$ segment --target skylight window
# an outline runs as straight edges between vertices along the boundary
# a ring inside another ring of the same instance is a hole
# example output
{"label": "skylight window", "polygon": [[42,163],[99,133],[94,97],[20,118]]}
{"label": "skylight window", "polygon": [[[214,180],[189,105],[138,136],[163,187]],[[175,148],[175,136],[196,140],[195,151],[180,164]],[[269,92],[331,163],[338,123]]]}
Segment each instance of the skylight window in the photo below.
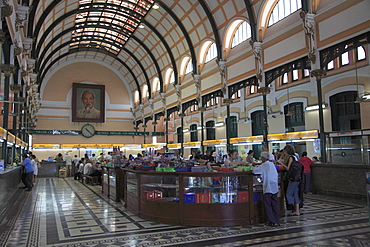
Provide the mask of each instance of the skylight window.
{"label": "skylight window", "polygon": [[[139,25],[141,21],[152,7],[154,3],[154,0],[79,0],[79,8],[80,12],[76,14],[75,21],[75,26],[76,28],[72,33],[70,49],[91,47],[99,49],[104,49],[116,54],[118,54],[120,50],[130,37]],[[81,42],[83,38],[85,42]]]}

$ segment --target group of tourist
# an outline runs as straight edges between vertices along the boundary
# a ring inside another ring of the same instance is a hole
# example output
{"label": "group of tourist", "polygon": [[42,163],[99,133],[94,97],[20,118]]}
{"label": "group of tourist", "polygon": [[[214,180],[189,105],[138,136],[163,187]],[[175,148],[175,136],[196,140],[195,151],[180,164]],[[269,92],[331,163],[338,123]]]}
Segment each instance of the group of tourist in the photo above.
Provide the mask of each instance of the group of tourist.
{"label": "group of tourist", "polygon": [[[314,163],[311,159],[307,157],[307,152],[303,152],[301,158],[298,157],[293,146],[288,144],[281,150],[277,156],[272,155],[265,149],[261,154],[262,164],[253,170],[253,174],[261,174],[263,182],[263,199],[265,206],[267,216],[269,221],[268,224],[273,227],[280,226],[278,200],[277,195],[279,190],[278,183],[278,173],[275,164],[280,164],[279,169],[286,171],[283,175],[283,182],[285,182],[286,190],[285,194],[287,209],[292,211],[288,216],[299,216],[303,200],[303,192],[310,193],[310,174],[311,172],[310,165]],[[289,176],[289,173],[293,173],[292,169],[293,164],[297,164],[297,167],[300,167],[299,175],[295,177]]]}
{"label": "group of tourist", "polygon": [[112,159],[111,153],[109,152],[108,151],[108,155],[104,155],[102,152],[98,158],[95,154],[93,154],[89,157],[87,153],[83,158],[78,158],[77,154],[73,160],[73,162],[75,166],[75,170],[74,179],[79,181],[82,180],[82,176],[84,175],[89,176],[94,176],[98,177],[98,183],[101,184],[101,175],[102,177],[101,164],[103,162],[110,162]]}

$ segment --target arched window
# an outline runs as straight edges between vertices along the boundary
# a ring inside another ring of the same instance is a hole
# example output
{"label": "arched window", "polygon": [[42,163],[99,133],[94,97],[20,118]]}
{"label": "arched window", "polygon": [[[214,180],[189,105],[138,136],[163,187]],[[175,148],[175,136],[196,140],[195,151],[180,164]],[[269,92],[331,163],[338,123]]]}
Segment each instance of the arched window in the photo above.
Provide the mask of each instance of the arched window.
{"label": "arched window", "polygon": [[134,93],[134,103],[139,103],[139,91],[136,90]]}
{"label": "arched window", "polygon": [[238,126],[237,117],[235,116],[230,116],[230,122],[228,118],[226,120],[226,124],[229,128],[229,138],[234,138],[238,137]]}
{"label": "arched window", "polygon": [[171,84],[171,80],[173,76],[174,78],[174,74],[173,69],[169,68],[169,70],[168,68],[165,74],[165,83],[166,85]]}
{"label": "arched window", "polygon": [[175,76],[173,70],[170,76],[170,82],[169,80],[170,84],[174,84],[175,80]]}
{"label": "arched window", "polygon": [[288,73],[285,73],[282,78],[282,85],[287,84],[289,80],[288,75]]}
{"label": "arched window", "polygon": [[190,61],[192,61],[190,57],[188,56],[187,56],[183,58],[180,65],[180,75],[185,75],[193,71],[192,62]]}
{"label": "arched window", "polygon": [[185,73],[185,75],[191,73],[193,71],[193,67],[192,60],[191,58],[187,63]]}
{"label": "arched window", "polygon": [[[297,102],[295,103],[291,103],[288,105],[284,106],[285,121],[285,125],[286,131],[298,131],[304,129],[305,123],[303,107],[303,103],[301,102]],[[300,129],[294,129],[297,128],[300,127]]]}
{"label": "arched window", "polygon": [[357,61],[365,60],[366,58],[366,54],[365,50],[363,46],[359,46],[358,48],[357,46]]}
{"label": "arched window", "polygon": [[144,99],[148,99],[149,96],[148,87],[147,85],[144,85],[142,91],[143,100]]}
{"label": "arched window", "polygon": [[350,130],[361,129],[360,109],[360,105],[357,101],[357,96],[358,96],[356,91],[351,91],[347,92],[342,92],[330,97],[330,102],[332,121],[332,131],[345,131]]}
{"label": "arched window", "polygon": [[152,82],[152,95],[155,96],[159,91],[160,93],[160,87],[159,78],[157,77],[155,77]]}
{"label": "arched window", "polygon": [[251,112],[252,128],[252,135],[259,135],[263,134],[264,128],[264,111],[262,110],[258,110],[260,111],[256,111],[252,113]]}
{"label": "arched window", "polygon": [[212,43],[207,52],[205,62],[206,63],[216,58],[217,56],[217,48],[215,43]]}
{"label": "arched window", "polygon": [[270,16],[268,26],[271,26],[281,20],[302,8],[301,4],[302,0],[279,0],[276,4]]}
{"label": "arched window", "polygon": [[293,70],[292,73],[292,80],[295,81],[299,79],[299,71],[297,70]]}
{"label": "arched window", "polygon": [[241,43],[245,41],[251,37],[251,28],[248,22],[244,21],[243,20],[239,26],[234,35],[231,48],[233,48]]}
{"label": "arched window", "polygon": [[[344,66],[349,64],[350,62],[349,52],[347,51],[348,52],[343,52],[345,53],[341,54],[340,59],[340,66]],[[347,49],[348,47],[349,46],[344,47]]]}
{"label": "arched window", "polygon": [[240,99],[241,97],[241,89],[239,90],[231,96],[231,100],[232,98],[233,100],[236,99]]}

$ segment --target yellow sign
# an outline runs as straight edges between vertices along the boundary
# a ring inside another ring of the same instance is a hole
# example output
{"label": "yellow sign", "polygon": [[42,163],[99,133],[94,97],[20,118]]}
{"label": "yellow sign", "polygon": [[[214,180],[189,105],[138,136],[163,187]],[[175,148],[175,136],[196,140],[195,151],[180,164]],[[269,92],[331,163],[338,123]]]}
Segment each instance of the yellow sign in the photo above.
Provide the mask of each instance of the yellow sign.
{"label": "yellow sign", "polygon": [[6,134],[7,132],[4,128],[0,127],[0,138],[6,139]]}
{"label": "yellow sign", "polygon": [[123,144],[121,145],[125,148],[132,149],[140,149],[141,148],[141,144]]}
{"label": "yellow sign", "polygon": [[319,138],[319,135],[318,130],[310,130],[308,131],[301,131],[301,138],[304,139]]}
{"label": "yellow sign", "polygon": [[172,149],[181,148],[181,143],[170,143],[172,144],[167,144],[167,148]]}
{"label": "yellow sign", "polygon": [[162,144],[142,144],[142,147],[145,148],[161,148],[165,145],[161,143]]}
{"label": "yellow sign", "polygon": [[14,143],[15,143],[15,136],[13,134],[9,133],[8,134],[8,141]]}
{"label": "yellow sign", "polygon": [[113,144],[97,144],[97,148],[113,148]]}
{"label": "yellow sign", "polygon": [[270,134],[268,135],[268,139],[269,141],[282,140],[292,140],[307,139],[311,139],[318,138],[318,131],[316,130],[311,130],[307,131],[291,132],[286,133]]}
{"label": "yellow sign", "polygon": [[230,142],[231,144],[240,143],[257,142],[262,142],[263,140],[263,136],[261,135],[257,136],[242,137],[234,138],[230,138]]}
{"label": "yellow sign", "polygon": [[193,148],[200,147],[201,146],[201,142],[199,141],[197,142],[187,142],[183,143],[183,147],[195,147]]}
{"label": "yellow sign", "polygon": [[32,148],[39,149],[59,149],[60,147],[60,145],[58,144],[34,144],[33,143]]}
{"label": "yellow sign", "polygon": [[207,140],[203,141],[203,145],[205,146],[212,145],[225,145],[227,144],[227,140],[225,139],[219,139],[215,140]]}
{"label": "yellow sign", "polygon": [[60,148],[64,149],[79,148],[81,147],[80,144],[62,144],[61,143]]}

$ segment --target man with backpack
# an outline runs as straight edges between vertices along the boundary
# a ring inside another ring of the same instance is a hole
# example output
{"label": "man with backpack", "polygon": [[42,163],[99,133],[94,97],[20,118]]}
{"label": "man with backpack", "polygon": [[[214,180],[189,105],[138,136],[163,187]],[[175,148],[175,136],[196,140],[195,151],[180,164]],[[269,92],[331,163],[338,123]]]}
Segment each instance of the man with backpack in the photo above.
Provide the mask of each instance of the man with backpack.
{"label": "man with backpack", "polygon": [[293,146],[288,144],[284,147],[283,152],[284,162],[281,160],[277,161],[288,171],[288,177],[289,181],[286,193],[286,198],[289,204],[293,205],[293,212],[288,216],[296,216],[300,215],[299,206],[300,202],[299,193],[299,185],[301,181],[303,170],[302,164],[297,161],[295,154],[295,150]]}

